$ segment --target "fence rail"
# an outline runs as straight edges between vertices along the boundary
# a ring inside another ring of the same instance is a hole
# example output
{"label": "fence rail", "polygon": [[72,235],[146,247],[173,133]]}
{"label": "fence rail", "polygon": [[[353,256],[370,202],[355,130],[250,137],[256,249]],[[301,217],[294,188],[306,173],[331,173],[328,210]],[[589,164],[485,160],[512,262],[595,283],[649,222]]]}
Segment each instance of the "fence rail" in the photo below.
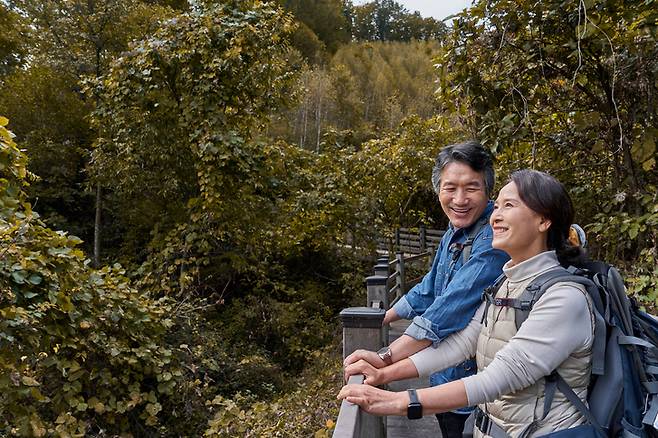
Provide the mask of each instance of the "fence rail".
{"label": "fence rail", "polygon": [[399,251],[407,253],[422,253],[431,247],[437,248],[444,233],[443,230],[428,229],[421,225],[419,228],[398,228],[392,235],[379,238],[377,242],[378,249],[391,253]]}
{"label": "fence rail", "polygon": [[[388,255],[380,257],[374,267],[374,274],[366,278],[367,298],[365,307],[348,308],[341,311],[340,316],[343,327],[343,358],[358,349],[377,350],[388,344],[388,327],[381,327],[386,310],[412,287],[420,281],[421,277],[410,280],[406,279],[408,270],[411,264],[424,262],[426,268],[431,265],[435,250],[444,232],[439,230],[427,230],[422,227],[412,235],[409,229],[401,229],[396,232],[395,258]],[[343,401],[333,434],[333,438],[359,438],[363,437],[382,438],[386,437],[386,418],[370,415],[360,410],[358,406]],[[363,376],[351,376],[349,383],[363,383]],[[389,250],[394,247],[388,246]]]}

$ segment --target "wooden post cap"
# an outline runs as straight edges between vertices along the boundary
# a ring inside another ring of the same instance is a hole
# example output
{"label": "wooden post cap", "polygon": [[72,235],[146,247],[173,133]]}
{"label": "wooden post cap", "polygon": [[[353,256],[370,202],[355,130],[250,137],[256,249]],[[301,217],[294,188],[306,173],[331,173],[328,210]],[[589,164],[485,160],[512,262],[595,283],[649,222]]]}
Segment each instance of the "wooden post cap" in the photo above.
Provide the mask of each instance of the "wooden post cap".
{"label": "wooden post cap", "polygon": [[389,277],[377,275],[373,275],[373,276],[366,277],[366,282],[367,286],[371,286],[386,285]]}
{"label": "wooden post cap", "polygon": [[382,309],[369,307],[354,307],[348,308],[342,310],[339,315],[344,328],[381,328],[384,317],[386,312]]}

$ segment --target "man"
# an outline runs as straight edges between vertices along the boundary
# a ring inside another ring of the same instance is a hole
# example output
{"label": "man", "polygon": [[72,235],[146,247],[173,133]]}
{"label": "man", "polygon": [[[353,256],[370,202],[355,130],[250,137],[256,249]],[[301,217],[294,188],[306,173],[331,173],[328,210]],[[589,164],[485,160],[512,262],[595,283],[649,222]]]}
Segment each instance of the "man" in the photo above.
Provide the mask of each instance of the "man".
{"label": "man", "polygon": [[[493,207],[490,197],[493,191],[494,179],[493,163],[490,153],[475,140],[447,146],[438,154],[432,174],[432,182],[442,208],[451,223],[439,246],[431,269],[422,280],[385,313],[384,324],[400,319],[412,319],[412,323],[401,337],[377,353],[359,349],[345,359],[346,373],[356,375],[357,362],[362,359],[378,368],[403,359],[431,345],[435,346],[452,333],[459,331],[466,327],[480,304],[482,292],[502,273],[502,266],[508,259],[506,253],[491,248],[492,230],[488,223]],[[469,408],[436,415],[444,438],[461,437],[465,421],[470,412]],[[475,360],[469,360],[457,366],[431,376],[429,385],[434,386],[458,379],[476,373]]]}

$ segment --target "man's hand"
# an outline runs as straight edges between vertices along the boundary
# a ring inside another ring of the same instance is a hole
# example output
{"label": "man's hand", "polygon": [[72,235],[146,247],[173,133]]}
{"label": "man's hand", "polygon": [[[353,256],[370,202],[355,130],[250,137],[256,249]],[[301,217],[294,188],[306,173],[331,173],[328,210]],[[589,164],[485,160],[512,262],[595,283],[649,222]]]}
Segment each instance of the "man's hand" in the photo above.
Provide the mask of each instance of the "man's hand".
{"label": "man's hand", "polygon": [[362,359],[345,367],[344,372],[345,381],[347,382],[351,376],[361,374],[365,376],[364,384],[375,386],[387,383],[383,377],[383,374],[380,369],[376,368],[366,361]]}
{"label": "man's hand", "polygon": [[381,368],[387,365],[384,362],[375,351],[372,351],[360,349],[355,351],[344,359],[343,365],[345,369],[350,365],[359,361],[359,360],[363,360],[367,362],[371,365],[376,368]]}
{"label": "man's hand", "polygon": [[382,323],[382,327],[389,324],[394,321],[401,319],[399,315],[397,314],[393,308],[390,308],[386,313]]}
{"label": "man's hand", "polygon": [[359,405],[362,409],[371,414],[378,415],[405,415],[407,407],[409,402],[409,398],[406,392],[392,392],[379,389],[370,385],[354,384],[350,384],[343,387],[338,395],[338,399],[344,399],[351,403]]}

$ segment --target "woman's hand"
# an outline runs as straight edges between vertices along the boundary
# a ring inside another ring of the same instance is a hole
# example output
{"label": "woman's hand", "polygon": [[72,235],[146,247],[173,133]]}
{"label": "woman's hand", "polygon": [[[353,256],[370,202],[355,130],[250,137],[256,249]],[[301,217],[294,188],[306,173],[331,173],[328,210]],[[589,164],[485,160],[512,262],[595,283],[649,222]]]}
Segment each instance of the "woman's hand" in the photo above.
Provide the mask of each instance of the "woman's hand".
{"label": "woman's hand", "polygon": [[394,392],[382,390],[369,385],[353,384],[343,386],[337,397],[358,405],[368,413],[376,415],[405,415],[407,410],[409,399],[407,392]]}
{"label": "woman's hand", "polygon": [[346,382],[349,381],[350,376],[361,374],[365,376],[364,384],[375,386],[387,383],[384,379],[381,370],[373,366],[365,360],[361,359],[359,361],[346,366],[344,370],[344,377]]}

